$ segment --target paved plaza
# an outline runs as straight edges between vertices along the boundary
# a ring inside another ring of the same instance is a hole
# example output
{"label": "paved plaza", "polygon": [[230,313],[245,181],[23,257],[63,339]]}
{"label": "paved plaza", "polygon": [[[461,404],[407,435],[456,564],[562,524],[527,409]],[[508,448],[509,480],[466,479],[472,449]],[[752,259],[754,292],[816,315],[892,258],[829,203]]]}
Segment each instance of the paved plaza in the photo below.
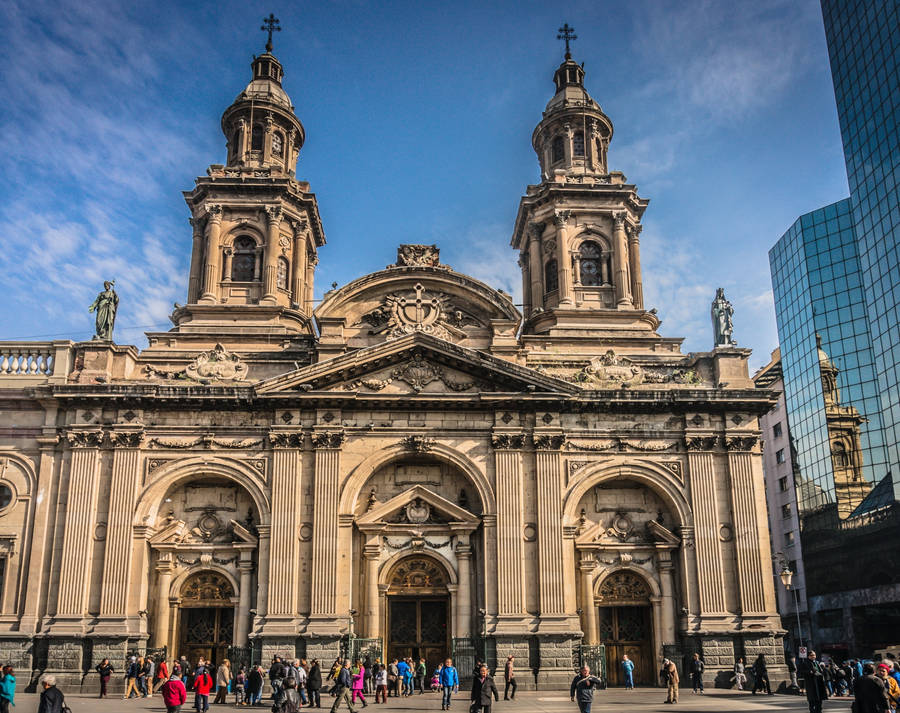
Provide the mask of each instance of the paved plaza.
{"label": "paved plaza", "polygon": [[[676,709],[682,713],[708,713],[740,711],[808,711],[805,698],[787,695],[755,696],[729,691],[714,691],[701,696],[692,694],[689,689],[682,691],[680,701],[676,706],[664,705],[665,693],[664,689],[647,689],[630,692],[620,689],[609,689],[596,693],[593,713],[627,710],[637,713],[668,712]],[[492,713],[577,713],[577,706],[571,702],[564,691],[521,692],[514,702],[500,701],[494,705]],[[73,713],[95,711],[102,713],[116,713],[142,711],[166,712],[160,697],[123,701],[120,697],[102,700],[74,695],[66,699]],[[380,711],[440,711],[440,695],[427,693],[413,698],[391,699],[387,705],[369,706],[376,713]],[[37,712],[38,698],[37,694],[24,694],[17,697],[16,713],[33,713]],[[826,702],[823,710],[827,713],[849,713],[851,698],[841,698]],[[264,701],[265,705],[257,708],[237,707],[231,704],[210,706],[211,713],[238,710],[270,711],[270,702]],[[456,697],[452,710],[458,713],[468,713],[468,692],[462,692]],[[189,695],[187,705],[182,708],[183,713],[191,713],[193,696]],[[327,712],[333,699],[325,697],[322,710]],[[342,706],[340,710],[346,712],[346,707]]]}

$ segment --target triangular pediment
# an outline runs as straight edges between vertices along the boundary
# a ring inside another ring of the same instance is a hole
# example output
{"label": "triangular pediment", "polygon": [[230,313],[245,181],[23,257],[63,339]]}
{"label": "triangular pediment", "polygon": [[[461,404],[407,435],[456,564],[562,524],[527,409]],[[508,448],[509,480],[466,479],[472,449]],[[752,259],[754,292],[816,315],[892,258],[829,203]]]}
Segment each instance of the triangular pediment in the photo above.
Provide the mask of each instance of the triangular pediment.
{"label": "triangular pediment", "polygon": [[355,351],[266,380],[256,385],[256,391],[260,396],[282,392],[337,391],[367,393],[404,394],[501,392],[505,393],[528,392],[574,394],[579,392],[577,386],[483,352],[459,346],[427,334],[416,333]]}
{"label": "triangular pediment", "polygon": [[376,503],[372,508],[357,519],[357,525],[364,530],[368,528],[379,528],[386,524],[404,524],[411,527],[440,523],[469,525],[474,529],[480,522],[478,517],[421,485],[416,485],[411,488],[383,503]]}

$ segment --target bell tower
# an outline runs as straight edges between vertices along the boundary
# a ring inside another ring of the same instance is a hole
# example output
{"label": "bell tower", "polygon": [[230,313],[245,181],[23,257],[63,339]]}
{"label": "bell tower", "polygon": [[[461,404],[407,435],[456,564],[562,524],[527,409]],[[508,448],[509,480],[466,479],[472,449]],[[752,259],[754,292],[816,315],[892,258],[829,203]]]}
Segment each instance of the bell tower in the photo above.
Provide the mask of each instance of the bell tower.
{"label": "bell tower", "polygon": [[227,163],[211,165],[184,196],[192,215],[193,239],[187,306],[177,306],[172,318],[181,333],[225,327],[243,330],[244,335],[258,330],[312,335],[313,280],[318,248],[326,244],[316,201],[308,183],[295,179],[296,166],[306,133],[282,84],[285,70],[272,52],[272,31],[279,31],[278,20],[270,15],[262,29],[269,33],[265,52],[253,58],[251,80],[222,115],[221,125],[226,141]]}
{"label": "bell tower", "polygon": [[611,338],[629,333],[659,339],[653,333],[660,323],[656,316],[644,310],[640,258],[641,218],[649,202],[641,197],[621,172],[608,169],[608,150],[613,134],[613,123],[584,87],[585,68],[572,59],[569,42],[575,38],[572,28],[565,24],[558,37],[566,42],[565,58],[553,74],[555,89],[531,138],[541,169],[541,183],[528,186],[525,196],[521,199],[511,243],[519,252],[523,281],[525,321],[523,335],[572,336],[585,329],[607,331]]}

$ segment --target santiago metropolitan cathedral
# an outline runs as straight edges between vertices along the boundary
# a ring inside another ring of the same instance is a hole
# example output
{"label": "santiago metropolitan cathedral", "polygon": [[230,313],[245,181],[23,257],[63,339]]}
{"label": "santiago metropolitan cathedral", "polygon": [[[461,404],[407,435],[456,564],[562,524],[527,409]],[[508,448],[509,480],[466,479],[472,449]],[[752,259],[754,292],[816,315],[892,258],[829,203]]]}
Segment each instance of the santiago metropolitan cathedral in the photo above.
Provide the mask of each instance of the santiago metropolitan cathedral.
{"label": "santiago metropolitan cathedral", "polygon": [[658,335],[659,318],[644,306],[640,254],[641,219],[648,203],[622,173],[607,167],[613,124],[584,88],[584,69],[567,55],[552,77],[556,89],[531,137],[542,177],[520,200],[510,239],[523,277],[523,311],[506,294],[441,263],[437,246],[399,245],[395,264],[329,291],[313,310],[313,284],[319,256],[329,257],[315,195],[294,170],[307,135],[283,86],[283,68],[268,46],[252,63],[252,78],[221,118],[228,154],[184,193],[192,228],[187,304],[175,306],[170,331],[149,333],[146,350],[109,341],[0,342],[0,660],[36,674],[52,671],[66,686],[96,686],[94,668],[104,656],[120,666],[129,651],[268,664],[274,654],[331,660],[340,652],[385,657],[422,656],[432,665],[452,654],[465,675],[478,655],[494,666],[514,654],[522,687],[568,686],[573,666],[584,660],[617,683],[623,653],[635,660],[637,682],[654,686],[663,655],[679,664],[696,651],[706,660],[706,679],[726,681],[736,658],[766,654],[774,682],[783,676],[782,631],[775,604],[757,419],[775,400],[748,378],[748,351],[728,343],[705,353],[682,354],[681,339]]}

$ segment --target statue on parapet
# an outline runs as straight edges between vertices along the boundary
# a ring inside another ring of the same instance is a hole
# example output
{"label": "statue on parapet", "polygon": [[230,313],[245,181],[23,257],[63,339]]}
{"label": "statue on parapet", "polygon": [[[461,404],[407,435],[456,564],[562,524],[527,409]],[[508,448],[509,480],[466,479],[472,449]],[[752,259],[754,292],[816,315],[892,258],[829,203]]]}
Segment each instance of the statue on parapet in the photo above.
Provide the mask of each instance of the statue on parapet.
{"label": "statue on parapet", "polygon": [[715,299],[712,301],[711,310],[711,315],[714,331],[714,343],[715,347],[727,346],[734,346],[737,344],[733,337],[733,306],[726,298],[724,294],[724,288],[717,288]]}
{"label": "statue on parapet", "polygon": [[119,298],[113,288],[115,281],[105,281],[103,290],[89,307],[89,312],[96,312],[94,340],[111,341]]}

